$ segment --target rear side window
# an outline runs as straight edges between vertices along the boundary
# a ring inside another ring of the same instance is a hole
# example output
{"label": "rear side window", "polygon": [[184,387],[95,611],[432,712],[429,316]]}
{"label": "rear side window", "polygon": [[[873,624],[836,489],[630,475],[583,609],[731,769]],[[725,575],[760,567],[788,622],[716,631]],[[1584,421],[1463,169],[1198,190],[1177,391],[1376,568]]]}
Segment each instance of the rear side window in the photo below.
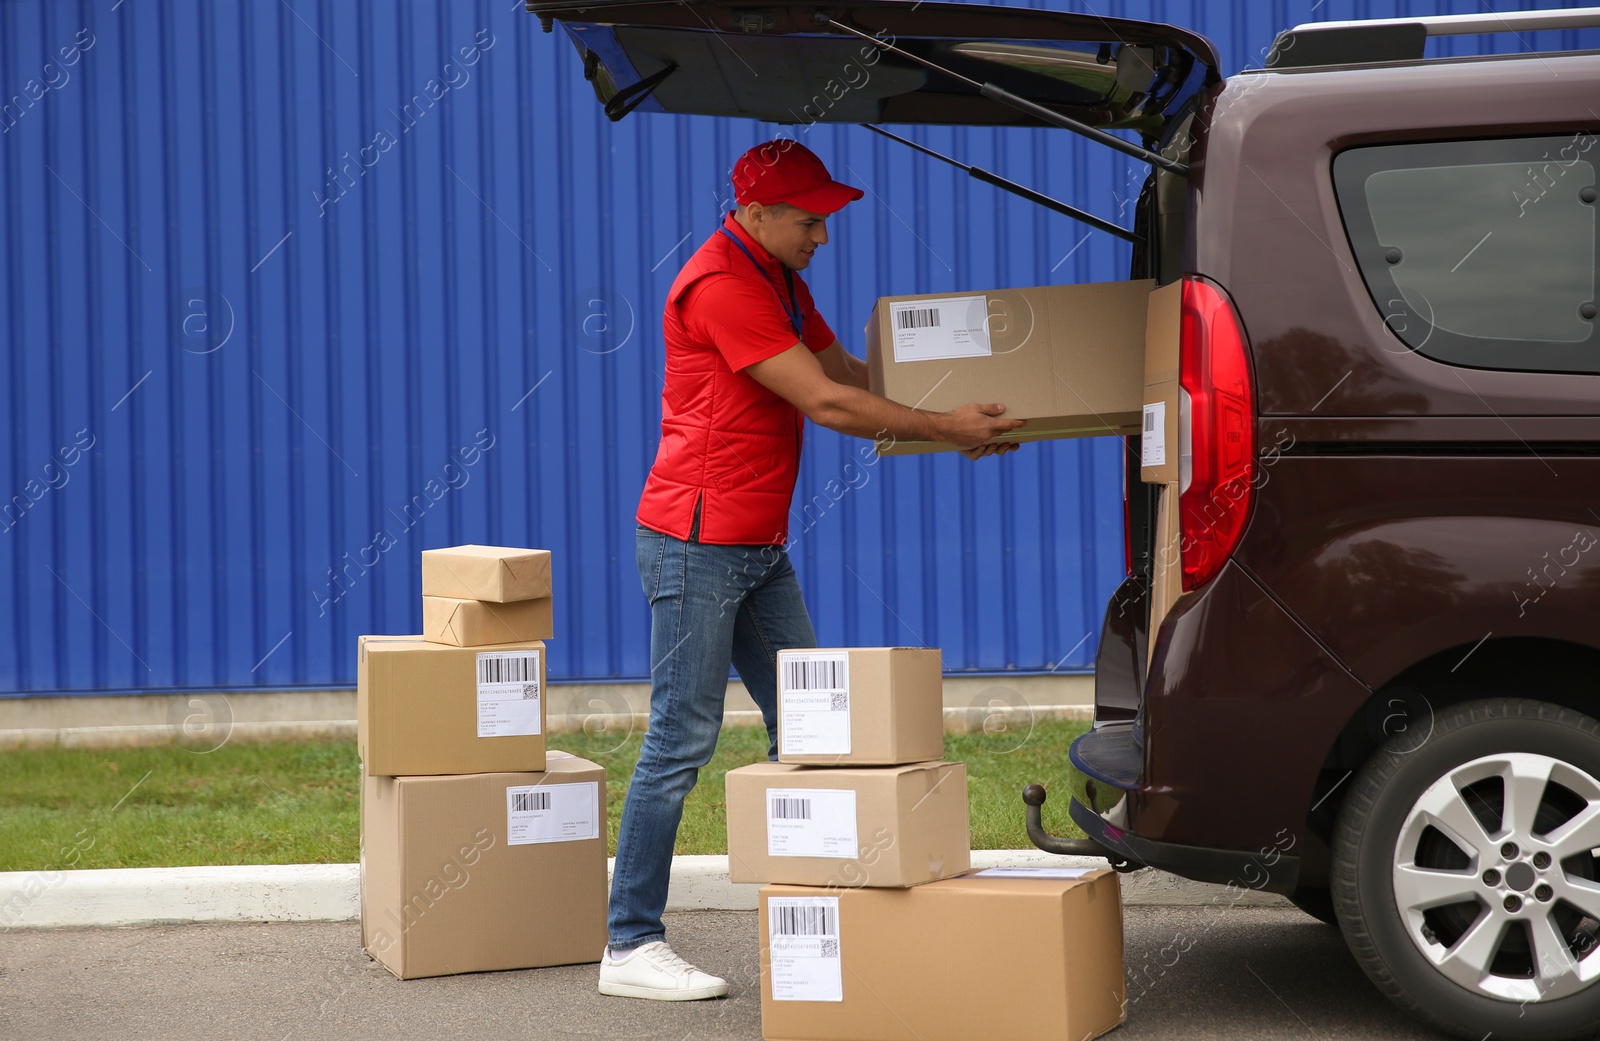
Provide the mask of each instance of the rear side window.
{"label": "rear side window", "polygon": [[1374,146],[1347,150],[1334,158],[1334,179],[1345,227],[1369,293],[1391,332],[1408,347],[1439,361],[1472,367],[1534,371],[1600,373],[1600,323],[1597,319],[1596,161],[1600,161],[1599,135],[1583,133],[1552,137]]}

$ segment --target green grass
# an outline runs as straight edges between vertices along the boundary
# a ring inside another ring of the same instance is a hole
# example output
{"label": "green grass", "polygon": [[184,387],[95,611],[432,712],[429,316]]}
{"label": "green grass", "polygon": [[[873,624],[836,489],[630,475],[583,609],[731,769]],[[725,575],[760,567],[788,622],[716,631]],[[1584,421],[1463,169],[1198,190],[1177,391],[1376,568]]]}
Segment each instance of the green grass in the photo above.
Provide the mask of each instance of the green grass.
{"label": "green grass", "polygon": [[[294,863],[348,863],[357,860],[359,766],[354,742],[227,746],[203,755],[177,747],[106,750],[57,749],[9,751],[0,756],[0,870]],[[1060,793],[1068,744],[1087,729],[1087,723],[1040,721],[1030,728],[946,736],[946,757],[967,763],[973,849],[1028,848],[1019,793],[1025,782],[1041,781]],[[723,731],[716,754],[687,803],[676,849],[682,855],[726,852],[726,814],[723,777],[729,769],[766,759],[765,730],[745,727]],[[623,801],[643,734],[551,734],[551,745],[600,763],[608,770],[609,845],[614,850]],[[1066,822],[1064,800],[1057,798],[1047,809],[1047,824],[1061,834],[1080,834]]]}
{"label": "green grass", "polygon": [[290,863],[351,862],[357,859],[359,768],[354,742],[227,746],[203,755],[176,746],[112,750],[62,749],[13,750],[0,754],[0,870]]}
{"label": "green grass", "polygon": [[1068,748],[1072,741],[1089,729],[1089,723],[1048,720],[1036,722],[1030,730],[1025,727],[991,735],[980,733],[946,736],[946,757],[966,762],[968,770],[972,849],[1032,849],[1026,833],[1021,790],[1027,783],[1040,782],[1055,794],[1045,808],[1046,829],[1062,836],[1083,837],[1083,833],[1068,819],[1065,786]]}

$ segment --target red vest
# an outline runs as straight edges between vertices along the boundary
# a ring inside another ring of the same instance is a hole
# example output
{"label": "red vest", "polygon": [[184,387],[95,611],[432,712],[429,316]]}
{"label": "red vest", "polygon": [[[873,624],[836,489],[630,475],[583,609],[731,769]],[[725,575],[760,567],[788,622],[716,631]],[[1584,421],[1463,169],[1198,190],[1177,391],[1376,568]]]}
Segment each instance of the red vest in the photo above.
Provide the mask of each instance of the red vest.
{"label": "red vest", "polygon": [[[798,470],[805,418],[798,410],[744,372],[733,371],[714,344],[693,341],[676,310],[692,285],[717,272],[767,280],[728,237],[720,232],[710,236],[679,273],[666,298],[664,327],[666,353],[662,407],[662,434],[658,452],[643,491],[637,514],[639,524],[683,540],[689,539],[697,503],[700,507],[699,542],[714,544],[781,544],[787,541],[788,517]],[[724,223],[740,233],[731,218]]]}

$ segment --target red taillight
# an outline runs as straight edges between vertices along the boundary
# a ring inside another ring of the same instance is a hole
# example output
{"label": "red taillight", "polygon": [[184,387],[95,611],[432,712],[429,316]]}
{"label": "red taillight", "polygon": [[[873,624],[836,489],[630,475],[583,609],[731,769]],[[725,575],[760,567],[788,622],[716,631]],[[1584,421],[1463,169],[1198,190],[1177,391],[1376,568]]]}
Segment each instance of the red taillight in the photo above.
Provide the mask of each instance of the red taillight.
{"label": "red taillight", "polygon": [[1244,530],[1253,495],[1255,470],[1254,400],[1250,365],[1244,335],[1230,302],[1217,286],[1194,277],[1187,277],[1182,292],[1180,351],[1180,386],[1188,397],[1188,445],[1180,450],[1183,466],[1179,512],[1183,591],[1195,590],[1213,578],[1235,549]]}

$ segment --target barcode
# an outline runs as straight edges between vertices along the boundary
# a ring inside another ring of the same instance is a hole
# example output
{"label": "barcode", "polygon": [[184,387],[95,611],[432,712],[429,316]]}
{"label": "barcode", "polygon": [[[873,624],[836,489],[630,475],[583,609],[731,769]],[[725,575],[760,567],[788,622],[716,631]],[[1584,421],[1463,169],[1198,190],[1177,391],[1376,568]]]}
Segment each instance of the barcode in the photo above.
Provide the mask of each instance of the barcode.
{"label": "barcode", "polygon": [[784,661],[784,689],[789,690],[835,690],[842,687],[841,667],[843,663],[838,660],[803,660],[788,659]]}
{"label": "barcode", "polygon": [[[770,907],[770,922],[772,935],[801,936],[823,936],[838,937],[834,908],[827,906],[805,906],[787,905]],[[838,954],[835,946],[834,955]]]}
{"label": "barcode", "polygon": [[909,308],[896,312],[896,323],[898,329],[915,329],[940,327],[940,313],[938,308]]}
{"label": "barcode", "polygon": [[537,681],[537,655],[526,655],[510,657],[491,657],[481,654],[478,660],[478,680],[480,684]]}
{"label": "barcode", "polygon": [[539,685],[536,683],[525,683],[522,688],[522,700],[538,700],[539,696]]}
{"label": "barcode", "polygon": [[775,797],[770,800],[769,811],[769,819],[790,820],[811,820],[811,803],[810,799]]}
{"label": "barcode", "polygon": [[849,707],[848,693],[841,691],[837,691],[830,694],[830,711],[848,711]]}
{"label": "barcode", "polygon": [[550,809],[550,792],[512,792],[512,808],[514,812],[546,811]]}
{"label": "barcode", "polygon": [[1154,432],[1154,425],[1155,413],[1150,411],[1144,412],[1144,423],[1143,430],[1146,432]]}
{"label": "barcode", "polygon": [[823,958],[839,958],[839,941],[835,938],[828,938],[822,940],[820,944],[820,956]]}

